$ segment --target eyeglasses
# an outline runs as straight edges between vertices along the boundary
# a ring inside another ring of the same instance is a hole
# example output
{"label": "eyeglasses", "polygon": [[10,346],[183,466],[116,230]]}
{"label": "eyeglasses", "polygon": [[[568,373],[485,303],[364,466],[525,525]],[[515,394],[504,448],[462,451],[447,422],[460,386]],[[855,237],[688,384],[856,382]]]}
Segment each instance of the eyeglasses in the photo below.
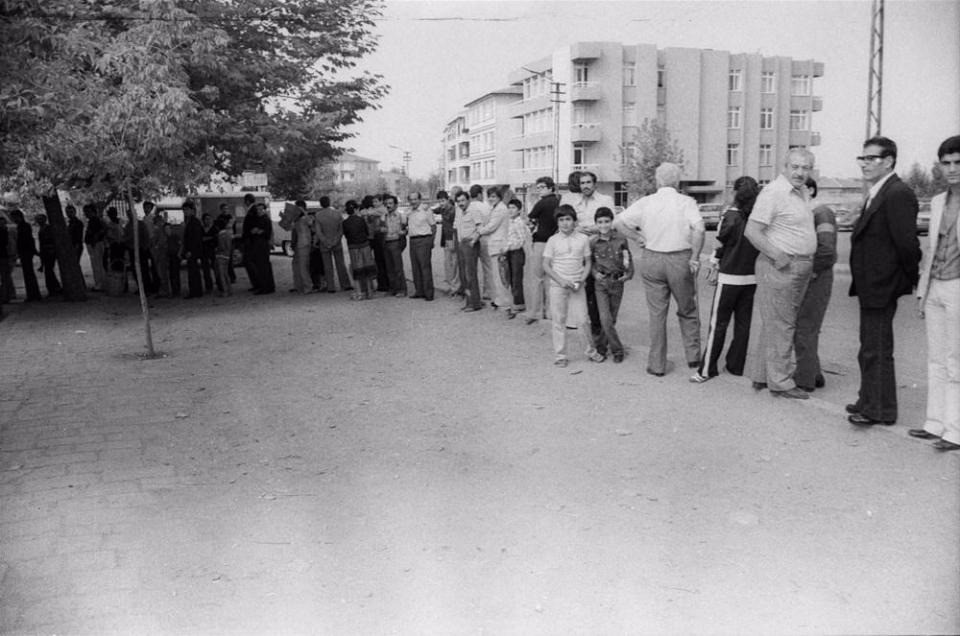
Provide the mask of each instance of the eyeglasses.
{"label": "eyeglasses", "polygon": [[877,162],[883,159],[887,155],[866,155],[862,156],[859,156],[855,158],[857,162],[864,163]]}

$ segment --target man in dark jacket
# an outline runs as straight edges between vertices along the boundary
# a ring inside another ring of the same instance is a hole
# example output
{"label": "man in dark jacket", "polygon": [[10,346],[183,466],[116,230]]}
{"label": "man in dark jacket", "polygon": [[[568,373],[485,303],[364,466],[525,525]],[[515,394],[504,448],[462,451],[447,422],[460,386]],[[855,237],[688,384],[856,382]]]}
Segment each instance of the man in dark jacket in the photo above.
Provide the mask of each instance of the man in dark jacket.
{"label": "man in dark jacket", "polygon": [[548,289],[549,281],[544,272],[542,265],[542,255],[547,241],[557,230],[555,214],[561,200],[555,191],[555,183],[551,177],[543,176],[536,180],[535,190],[540,197],[528,215],[528,221],[534,225],[532,233],[532,249],[530,264],[529,288],[525,290],[525,298],[527,302],[526,324],[531,324],[542,318],[549,317]]}
{"label": "man in dark jacket", "polygon": [[38,253],[30,225],[26,221],[22,211],[16,208],[9,214],[17,227],[16,245],[17,249],[17,256],[20,261],[24,282],[27,301],[34,301],[42,299],[38,282],[34,268],[34,258]]}
{"label": "man in dark jacket", "polygon": [[894,172],[897,156],[897,145],[886,137],[874,137],[864,142],[862,155],[858,159],[865,183],[870,186],[863,212],[852,230],[850,262],[852,278],[849,294],[858,298],[860,307],[860,349],[858,354],[861,382],[857,402],[847,405],[850,422],[857,425],[894,424],[897,418],[897,404],[894,359],[893,321],[899,296],[911,294],[918,282],[921,253],[916,231],[918,201],[912,189],[900,180]]}
{"label": "man in dark jacket", "polygon": [[203,296],[203,288],[201,274],[201,262],[203,247],[203,238],[204,230],[201,222],[197,217],[194,203],[188,200],[183,204],[184,222],[183,240],[181,246],[181,258],[186,261],[188,281],[188,292],[185,298],[197,298]]}

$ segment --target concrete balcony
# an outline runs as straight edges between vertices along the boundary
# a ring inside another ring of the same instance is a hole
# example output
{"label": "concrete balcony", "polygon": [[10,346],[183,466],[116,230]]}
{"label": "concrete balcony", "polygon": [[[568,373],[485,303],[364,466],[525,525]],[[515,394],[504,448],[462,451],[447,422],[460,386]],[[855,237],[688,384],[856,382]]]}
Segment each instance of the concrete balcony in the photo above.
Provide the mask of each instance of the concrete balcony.
{"label": "concrete balcony", "polygon": [[821,141],[820,133],[806,130],[791,130],[789,133],[789,146],[816,146],[820,145]]}
{"label": "concrete balcony", "polygon": [[821,133],[812,131],[810,133],[810,137],[809,146],[817,146],[821,145]]}
{"label": "concrete balcony", "polygon": [[578,42],[571,45],[570,56],[572,61],[597,59],[601,57],[602,51],[600,44],[595,42]]}
{"label": "concrete balcony", "polygon": [[535,148],[553,145],[553,130],[532,133],[511,138],[508,142],[508,149],[518,151],[528,148]]}
{"label": "concrete balcony", "polygon": [[522,118],[525,114],[552,107],[549,93],[532,98],[512,103],[507,107],[507,113],[510,118]]}
{"label": "concrete balcony", "polygon": [[822,97],[814,96],[811,103],[811,111],[816,112],[822,111],[823,105],[823,101]]}
{"label": "concrete balcony", "polygon": [[602,130],[600,124],[596,123],[580,123],[571,125],[571,142],[588,142],[593,143],[602,141]]}
{"label": "concrete balcony", "polygon": [[577,82],[570,86],[570,102],[587,101],[598,101],[602,98],[603,94],[601,86],[595,82]]}
{"label": "concrete balcony", "polygon": [[824,74],[824,63],[820,62],[814,62],[813,67],[813,77],[822,77]]}

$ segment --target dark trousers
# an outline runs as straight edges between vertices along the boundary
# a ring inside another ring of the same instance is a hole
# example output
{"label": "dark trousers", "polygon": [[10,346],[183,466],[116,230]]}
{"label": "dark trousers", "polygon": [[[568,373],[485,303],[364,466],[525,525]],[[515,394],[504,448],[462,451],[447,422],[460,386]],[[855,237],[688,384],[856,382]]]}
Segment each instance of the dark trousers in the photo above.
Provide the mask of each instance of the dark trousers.
{"label": "dark trousers", "polygon": [[270,261],[270,242],[264,239],[255,239],[253,247],[253,253],[256,273],[258,280],[258,290],[267,293],[271,293],[275,291],[275,281],[271,262]]}
{"label": "dark trousers", "polygon": [[756,290],[756,284],[733,284],[718,282],[714,297],[707,337],[698,373],[706,378],[718,375],[718,362],[723,349],[729,324],[732,318],[734,322],[733,337],[727,351],[725,362],[727,372],[739,376],[743,374],[747,355],[754,298]]}
{"label": "dark trousers", "polygon": [[388,291],[390,287],[387,271],[384,240],[384,235],[378,232],[370,242],[377,268],[377,287],[379,291]]}
{"label": "dark trousers", "polygon": [[512,298],[513,310],[520,311],[525,310],[525,302],[523,284],[525,258],[524,249],[518,249],[514,250],[509,250],[499,257],[501,279],[505,287],[509,288]]}
{"label": "dark trousers", "polygon": [[[624,350],[616,328],[616,322],[623,295],[624,285],[623,281],[615,281],[607,279],[594,280],[595,300],[603,337],[604,349],[608,349],[613,354],[623,354]],[[594,342],[598,342],[595,337]]]}
{"label": "dark trousers", "polygon": [[186,260],[188,288],[187,298],[202,297],[204,291],[202,282],[201,271],[201,258],[192,256]]}
{"label": "dark trousers", "polygon": [[897,419],[897,403],[894,358],[894,345],[893,322],[898,302],[895,300],[883,308],[860,308],[860,347],[858,358],[861,376],[861,381],[857,405],[861,414],[876,420],[893,421]]}
{"label": "dark trousers", "polygon": [[332,290],[336,290],[335,277],[335,273],[339,280],[341,291],[352,287],[346,267],[344,259],[343,248],[341,244],[338,244],[331,249],[321,249],[320,254],[322,267],[321,268],[327,289]]}
{"label": "dark trousers", "polygon": [[797,316],[797,325],[794,337],[794,345],[797,364],[794,379],[798,386],[810,388],[815,387],[818,377],[823,377],[818,352],[820,331],[829,302],[833,284],[833,271],[830,269],[816,274],[810,280]]}
{"label": "dark trousers", "polygon": [[[214,278],[215,270],[215,253],[205,249],[200,264],[202,273],[204,288],[207,293],[212,293],[215,282]],[[217,289],[222,292],[222,287],[217,283]]]}
{"label": "dark trousers", "polygon": [[168,273],[170,284],[171,296],[179,296],[181,292],[181,260],[178,254],[168,254]]}
{"label": "dark trousers", "polygon": [[396,294],[406,294],[407,291],[405,275],[403,265],[402,254],[404,247],[404,243],[403,239],[384,241],[384,248],[385,266],[387,270],[388,283],[390,292]]}
{"label": "dark trousers", "polygon": [[316,246],[312,246],[309,255],[309,262],[308,266],[311,282],[314,289],[320,289],[324,287],[325,283],[325,270],[323,260],[322,252],[320,248]]}
{"label": "dark trousers", "polygon": [[409,254],[410,258],[412,274],[416,295],[429,299],[433,299],[435,293],[431,258],[434,238],[432,234],[424,236],[411,237]]}
{"label": "dark trousers", "polygon": [[20,254],[19,256],[25,288],[26,300],[40,300],[41,294],[34,266],[34,260],[33,255],[27,254]]}
{"label": "dark trousers", "polygon": [[261,285],[258,275],[257,266],[257,259],[255,254],[255,250],[252,244],[248,244],[244,248],[243,266],[247,274],[250,285],[253,290],[258,290]]}
{"label": "dark trousers", "polygon": [[[15,298],[15,291],[12,274],[11,259],[6,256],[0,256],[0,304],[9,302]],[[0,222],[4,222],[1,218]]]}
{"label": "dark trousers", "polygon": [[478,264],[480,253],[480,249],[479,242],[474,242],[468,239],[459,242],[459,250],[462,261],[461,274],[463,281],[463,287],[466,298],[466,306],[473,308],[478,308],[482,307],[482,303],[478,276]]}
{"label": "dark trousers", "polygon": [[46,289],[49,296],[60,294],[63,290],[56,274],[56,255],[51,255],[47,256],[41,255],[41,263],[43,270]]}
{"label": "dark trousers", "polygon": [[[149,249],[141,244],[139,252],[139,259],[142,278],[145,294],[155,294],[158,290],[159,286],[154,277],[154,269],[152,263],[152,258]],[[131,249],[131,263],[133,254]],[[134,270],[134,278],[136,274]]]}
{"label": "dark trousers", "polygon": [[592,340],[597,351],[602,355],[606,355],[608,348],[608,343],[601,324],[595,291],[595,281],[593,276],[589,275],[585,282],[585,293],[590,326],[590,331]]}

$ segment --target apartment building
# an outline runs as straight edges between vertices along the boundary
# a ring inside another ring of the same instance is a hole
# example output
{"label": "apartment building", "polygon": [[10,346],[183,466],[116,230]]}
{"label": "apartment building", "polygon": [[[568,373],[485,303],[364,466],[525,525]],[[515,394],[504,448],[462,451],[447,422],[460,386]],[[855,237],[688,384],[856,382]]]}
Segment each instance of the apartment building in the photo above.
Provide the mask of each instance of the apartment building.
{"label": "apartment building", "polygon": [[[775,178],[781,158],[791,146],[818,146],[821,137],[813,129],[813,114],[822,109],[822,99],[814,95],[814,79],[823,76],[823,63],[757,54],[732,54],[726,51],[605,42],[580,42],[555,50],[550,56],[526,63],[507,76],[515,92],[488,94],[467,105],[468,110],[494,97],[497,101],[481,129],[504,131],[493,136],[508,143],[509,156],[498,155],[493,178],[495,183],[508,183],[523,193],[540,175],[554,175],[561,184],[572,170],[587,170],[598,174],[599,190],[614,197],[618,205],[628,204],[620,167],[625,152],[635,151],[634,137],[645,119],[662,121],[683,152],[684,190],[701,201],[718,200],[737,177],[746,174],[765,182]],[[461,115],[446,126],[445,143],[448,185],[482,182],[473,165],[476,124]],[[461,172],[461,150],[471,161],[470,170]]]}
{"label": "apartment building", "polygon": [[510,107],[522,97],[522,88],[511,86],[490,92],[466,104],[465,109],[447,124],[444,131],[444,158],[445,188],[459,186],[465,189],[474,184],[484,185],[509,184],[515,158],[509,143],[519,134],[519,122],[510,117]]}
{"label": "apartment building", "polygon": [[335,173],[335,178],[337,183],[347,183],[357,181],[365,181],[377,178],[379,175],[379,161],[362,157],[352,153],[343,153],[337,159],[333,166]]}

